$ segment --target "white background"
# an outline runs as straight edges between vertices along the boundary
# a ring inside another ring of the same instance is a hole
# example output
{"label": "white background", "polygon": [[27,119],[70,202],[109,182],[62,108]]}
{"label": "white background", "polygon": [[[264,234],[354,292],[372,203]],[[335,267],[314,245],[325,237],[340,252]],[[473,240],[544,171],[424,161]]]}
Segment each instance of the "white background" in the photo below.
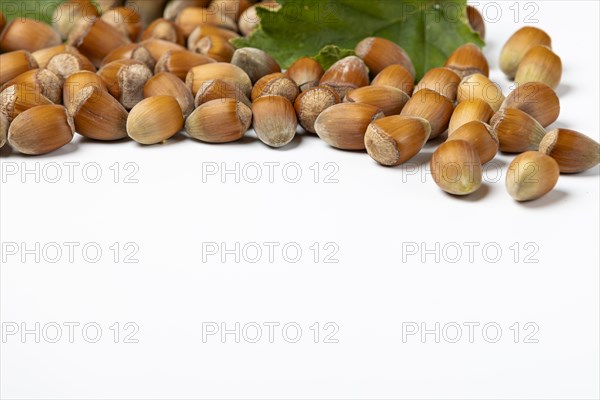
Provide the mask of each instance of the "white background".
{"label": "white background", "polygon": [[[590,399],[599,397],[599,167],[577,176],[561,176],[556,189],[542,200],[518,205],[505,193],[503,176],[468,198],[455,198],[440,192],[425,169],[436,141],[406,167],[389,169],[378,166],[364,153],[335,151],[313,136],[300,136],[285,149],[272,150],[250,136],[241,142],[217,147],[180,137],[162,146],[143,147],[131,142],[103,144],[77,138],[72,144],[46,157],[26,158],[2,148],[1,168],[39,168],[48,172],[57,162],[64,177],[56,184],[44,178],[9,176],[1,184],[1,239],[3,243],[98,243],[104,254],[99,263],[85,262],[79,246],[72,264],[65,253],[60,263],[9,256],[1,268],[1,317],[5,331],[12,322],[24,327],[63,325],[63,337],[52,344],[53,330],[37,344],[33,334],[7,336],[1,346],[1,396],[8,399],[167,398],[524,398]],[[516,23],[512,2],[495,3],[503,13],[499,21],[487,24],[487,48],[493,77],[508,92],[509,85],[496,66],[502,44],[537,9],[533,17],[553,38],[553,46],[564,62],[563,81],[558,89],[563,110],[556,126],[574,129],[599,139],[599,3],[594,1],[537,1],[534,9],[522,1]],[[278,247],[276,262],[225,262],[213,255],[203,264],[202,242],[251,243],[298,243],[304,254],[298,263],[285,262]],[[202,342],[205,322],[236,324],[278,322],[273,343],[269,343],[266,326],[258,343],[215,335]],[[203,170],[224,162],[228,168],[262,164],[263,179],[257,183],[216,175],[203,177]],[[425,323],[428,329],[453,323],[464,326],[459,343],[450,343],[456,332],[449,329],[437,344],[434,335],[402,337],[403,323]],[[339,263],[315,263],[309,245],[335,242]],[[437,262],[431,254],[423,264],[419,255],[402,254],[410,242],[449,249]],[[111,244],[137,243],[137,264],[112,261]],[[287,343],[280,328],[291,321],[303,328],[298,343]],[[91,321],[103,329],[98,343],[87,343],[80,328]],[[104,174],[98,183],[87,183],[80,170],[94,161]],[[298,184],[286,182],[281,167],[296,162],[303,174]],[[503,251],[497,263],[485,261],[481,248],[487,244]],[[138,324],[137,343],[123,343],[126,322]],[[336,343],[324,343],[324,323],[337,324]],[[137,165],[136,183],[124,183],[125,163]],[[325,183],[325,163],[337,166],[336,183]],[[481,327],[493,322],[503,329],[497,344],[493,328],[484,338]],[[451,263],[450,243],[458,243],[463,252],[460,262]],[[69,342],[65,322],[77,322],[73,344]],[[493,164],[505,170],[512,157],[501,154]],[[268,162],[278,163],[272,184],[266,176]],[[73,184],[68,181],[66,162],[76,162]],[[471,344],[465,322],[479,323]],[[479,243],[471,263],[465,242]],[[320,322],[321,334],[316,344],[310,326]],[[525,336],[536,325],[535,343],[525,343]],[[121,323],[118,344],[109,326]],[[322,173],[316,182],[311,166],[318,162]],[[118,184],[110,167],[119,162]],[[514,323],[520,323],[520,336],[515,344]],[[536,264],[524,262],[534,248]],[[487,181],[494,181],[497,168],[490,168]],[[521,250],[515,263],[514,242]],[[488,5],[489,18],[495,19],[494,9]]]}

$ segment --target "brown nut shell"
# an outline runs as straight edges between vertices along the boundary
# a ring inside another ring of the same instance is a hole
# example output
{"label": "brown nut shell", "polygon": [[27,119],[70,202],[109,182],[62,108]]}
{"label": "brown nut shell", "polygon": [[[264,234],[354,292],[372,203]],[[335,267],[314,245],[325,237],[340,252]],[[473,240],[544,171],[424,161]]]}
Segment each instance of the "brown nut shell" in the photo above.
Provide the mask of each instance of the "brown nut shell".
{"label": "brown nut shell", "polygon": [[0,77],[0,85],[3,85],[7,82],[15,78],[21,74],[32,69],[38,68],[38,64],[36,61],[28,51],[19,50],[7,53],[0,54]]}
{"label": "brown nut shell", "polygon": [[539,151],[544,154],[549,155],[557,161],[561,173],[579,173],[594,167],[600,163],[600,144],[584,134],[568,129],[555,129],[547,133],[540,143]]}
{"label": "brown nut shell", "polygon": [[167,140],[176,134],[183,128],[184,120],[179,103],[174,97],[158,95],[146,98],[136,105],[129,114],[127,121],[127,132],[130,138],[141,144],[149,145],[161,143]]}
{"label": "brown nut shell", "polygon": [[0,90],[3,90],[7,87],[16,84],[25,86],[30,90],[39,92],[53,103],[58,104],[62,103],[62,84],[60,78],[50,70],[46,69],[34,69],[23,73],[3,85]]}
{"label": "brown nut shell", "polygon": [[471,5],[467,5],[467,15],[469,23],[473,30],[480,35],[481,39],[485,39],[486,35],[486,29],[485,22],[481,14],[478,9]]}
{"label": "brown nut shell", "polygon": [[1,33],[6,24],[6,19],[1,10],[0,12],[0,31]]}
{"label": "brown nut shell", "polygon": [[9,124],[7,117],[2,113],[0,113],[0,148],[1,148],[5,145],[7,137],[8,132]]}
{"label": "brown nut shell", "polygon": [[325,72],[320,64],[316,60],[307,57],[303,57],[294,62],[286,72],[286,75],[295,82],[302,92],[317,86],[318,86],[321,79]]}
{"label": "brown nut shell", "polygon": [[127,109],[131,109],[144,98],[143,93],[143,89],[145,84],[153,75],[146,65],[136,60],[120,60],[107,64],[98,71],[98,75],[102,78],[109,92]]}
{"label": "brown nut shell", "polygon": [[58,149],[71,142],[74,131],[73,122],[63,106],[51,104],[47,105],[38,106],[25,111],[16,117],[12,122],[8,131],[8,141],[12,148],[24,154],[33,155],[41,155],[49,153]]}
{"label": "brown nut shell", "polygon": [[173,22],[164,18],[160,18],[153,21],[142,33],[141,40],[158,39],[176,43],[180,45],[185,45],[185,39],[183,34],[179,27]]}
{"label": "brown nut shell", "polygon": [[80,71],[69,76],[65,81],[63,87],[63,102],[66,108],[70,109],[73,100],[77,95],[78,92],[87,87],[93,86],[105,91],[107,90],[103,80],[95,73],[88,71]]}
{"label": "brown nut shell", "polygon": [[553,158],[536,151],[528,151],[517,156],[511,163],[508,170],[506,180],[506,187],[509,194],[517,201],[530,201],[542,197],[551,191],[555,186],[559,178],[560,173],[559,166]]}
{"label": "brown nut shell", "polygon": [[78,20],[83,18],[98,17],[99,13],[97,7],[89,0],[69,0],[62,3],[54,9],[52,17],[52,26],[61,36],[63,40],[67,38],[70,31]]}
{"label": "brown nut shell", "polygon": [[62,41],[60,34],[49,25],[39,21],[27,18],[16,18],[8,23],[3,32],[0,32],[0,49],[4,52],[9,52],[21,50],[32,52],[45,48],[59,45]]}
{"label": "brown nut shell", "polygon": [[199,24],[211,24],[219,27],[236,31],[237,29],[237,23],[216,8],[189,7],[182,10],[176,17],[175,22],[179,27],[186,38],[188,37]]}
{"label": "brown nut shell", "polygon": [[451,69],[442,67],[443,68],[433,68],[427,72],[414,89],[415,92],[425,88],[433,90],[447,97],[452,101],[456,101],[458,86],[461,81],[461,77],[452,70]]}
{"label": "brown nut shell", "polygon": [[399,89],[388,86],[367,86],[349,91],[344,100],[345,102],[370,104],[379,108],[383,111],[386,116],[398,115],[402,110],[410,98],[408,95]]}
{"label": "brown nut shell", "polygon": [[125,0],[124,6],[135,10],[140,14],[142,26],[147,26],[153,21],[161,17],[165,6],[168,0]]}
{"label": "brown nut shell", "polygon": [[519,85],[530,82],[542,82],[554,89],[559,85],[562,75],[562,62],[560,57],[554,53],[551,49],[546,46],[534,46],[524,56],[516,72],[515,81]]}
{"label": "brown nut shell", "polygon": [[444,66],[449,68],[462,78],[463,78],[474,73],[480,73],[489,78],[489,63],[479,47],[472,43],[467,43],[457,48],[451,55],[450,55]]}
{"label": "brown nut shell", "polygon": [[276,11],[282,7],[274,0],[266,0],[256,4],[252,5],[242,12],[238,20],[238,24],[240,32],[245,36],[249,35],[259,26],[261,21],[259,16],[257,14],[257,8],[265,8],[270,9]]}
{"label": "brown nut shell", "polygon": [[189,135],[198,140],[210,143],[226,143],[240,140],[245,134],[249,128],[252,122],[252,112],[250,108],[242,103],[235,100],[226,98],[226,99],[213,100],[199,106],[186,120],[185,127]]}
{"label": "brown nut shell", "polygon": [[144,98],[160,96],[171,96],[177,101],[180,106],[184,119],[188,117],[195,109],[194,102],[194,97],[189,89],[181,80],[171,73],[166,72],[162,72],[157,74],[146,82],[143,90]]}
{"label": "brown nut shell", "polygon": [[355,49],[356,54],[365,61],[373,77],[380,73],[384,69],[390,65],[399,64],[409,71],[414,78],[415,74],[415,68],[410,58],[404,49],[392,41],[378,37],[369,37],[358,43]]}
{"label": "brown nut shell", "polygon": [[273,95],[285,97],[287,99],[292,103],[294,102],[299,94],[299,88],[295,82],[282,73],[274,73],[265,76],[257,81],[252,91],[252,102],[256,101],[260,97]]}
{"label": "brown nut shell", "polygon": [[229,40],[220,36],[210,35],[200,39],[190,50],[191,51],[204,55],[213,59],[218,62],[230,63],[235,52],[235,48],[229,41]]}
{"label": "brown nut shell", "polygon": [[165,6],[163,14],[163,18],[170,20],[175,20],[178,14],[186,8],[191,7],[207,7],[211,2],[211,0],[171,0]]}
{"label": "brown nut shell", "polygon": [[452,140],[444,143],[437,148],[432,157],[430,164],[431,171],[434,181],[441,189],[450,194],[457,195],[467,195],[476,191],[481,187],[483,179],[483,172],[479,156],[477,152],[470,143],[463,140]]}
{"label": "brown nut shell", "polygon": [[398,116],[397,115],[379,119],[370,124],[365,135],[365,146],[369,155],[376,161],[385,166],[397,166],[409,160],[418,154],[428,140],[431,130],[429,122],[423,118]]}
{"label": "brown nut shell", "polygon": [[184,47],[175,43],[163,40],[157,39],[148,39],[139,43],[150,52],[152,57],[155,61],[157,63],[162,56],[169,51],[184,51],[188,50]]}
{"label": "brown nut shell", "polygon": [[35,59],[39,68],[46,68],[48,63],[53,56],[64,53],[82,55],[75,47],[69,45],[61,44],[56,46],[41,49],[34,52],[30,55]]}
{"label": "brown nut shell", "polygon": [[221,28],[217,26],[206,23],[201,23],[194,29],[188,38],[186,47],[191,51],[196,51],[198,41],[205,37],[210,36],[219,36],[227,40],[240,37],[241,36],[237,33],[228,29]]}
{"label": "brown nut shell", "polygon": [[371,83],[372,86],[391,86],[399,89],[410,95],[413,93],[415,84],[413,75],[401,65],[396,64],[387,67],[376,76]]}
{"label": "brown nut shell", "polygon": [[482,164],[484,164],[492,160],[496,155],[499,149],[499,141],[497,136],[493,129],[488,124],[478,121],[471,121],[461,126],[450,135],[449,135],[448,140],[463,140],[471,144],[478,153]]}
{"label": "brown nut shell", "polygon": [[490,124],[497,135],[500,143],[500,151],[508,153],[521,153],[530,150],[537,150],[546,132],[542,126],[533,118],[529,114],[517,109],[502,109],[491,118]]}
{"label": "brown nut shell", "polygon": [[248,75],[240,68],[234,65],[226,63],[211,63],[207,64],[201,65],[192,68],[189,72],[186,78],[186,84],[192,91],[195,96],[203,82],[210,80],[220,79],[238,88],[248,97],[250,97],[252,90],[252,84]]}
{"label": "brown nut shell", "polygon": [[451,117],[448,129],[448,135],[450,136],[461,126],[472,121],[479,121],[485,123],[489,123],[494,113],[488,103],[480,99],[472,99],[474,100],[464,101],[457,105]]}
{"label": "brown nut shell", "polygon": [[127,137],[126,125],[128,114],[123,106],[103,88],[93,84],[78,89],[68,106],[68,112],[73,118],[76,131],[83,136],[92,139],[104,141],[112,141],[121,139]]}
{"label": "brown nut shell", "polygon": [[199,54],[184,50],[169,50],[156,62],[155,73],[166,72],[172,73],[185,82],[187,75],[192,68],[201,65],[215,63],[216,61],[209,57]]}
{"label": "brown nut shell", "polygon": [[340,103],[340,99],[336,92],[324,86],[318,86],[307,90],[300,94],[297,98],[294,105],[300,125],[308,132],[316,134],[315,125],[316,120],[321,113],[333,105]]}
{"label": "brown nut shell", "polygon": [[86,57],[97,67],[101,65],[103,60],[110,52],[123,45],[130,43],[130,39],[100,18],[87,18],[79,20],[71,31],[66,43],[76,48],[80,53]]}
{"label": "brown nut shell", "polygon": [[431,126],[431,130],[430,139],[437,138],[447,130],[454,108],[454,102],[437,92],[429,89],[422,89],[416,92],[403,108],[400,115],[405,116],[420,117],[428,120]]}
{"label": "brown nut shell", "polygon": [[343,99],[350,90],[369,85],[369,71],[364,61],[356,56],[350,56],[342,59],[333,64],[325,73],[320,80],[320,85],[330,87]]}
{"label": "brown nut shell", "polygon": [[560,112],[560,101],[554,90],[545,84],[540,82],[531,82],[520,85],[508,95],[502,104],[501,108],[511,108],[518,109],[527,113],[539,122],[543,127],[547,127],[558,119]]}
{"label": "brown nut shell", "polygon": [[36,88],[32,88],[25,85],[15,84],[5,88],[0,94],[0,112],[6,115],[9,122],[12,122],[17,116],[25,111],[40,105],[49,105],[54,104]]}
{"label": "brown nut shell", "polygon": [[249,48],[240,48],[235,51],[231,59],[231,63],[239,67],[247,73],[253,84],[263,77],[275,73],[281,72],[281,68],[272,57],[262,50],[248,47]]}
{"label": "brown nut shell", "polygon": [[102,66],[106,65],[112,62],[117,61],[124,59],[130,59],[138,61],[144,63],[150,70],[154,70],[156,63],[150,52],[143,46],[138,43],[131,43],[119,47],[112,51],[104,58],[102,62]]}
{"label": "brown nut shell", "polygon": [[288,144],[294,139],[298,123],[296,113],[293,106],[287,98],[280,96],[263,96],[252,103],[253,126],[259,140],[271,147],[277,148],[282,147]]}
{"label": "brown nut shell", "polygon": [[115,7],[105,11],[102,15],[101,19],[110,25],[123,35],[127,37],[134,42],[138,40],[143,27],[142,17],[136,8],[131,6],[126,7]]}
{"label": "brown nut shell", "polygon": [[499,110],[505,98],[500,87],[485,76],[479,73],[475,73],[464,78],[458,86],[457,97],[457,101],[460,102],[476,99],[480,99],[488,103],[495,112]]}
{"label": "brown nut shell", "polygon": [[500,68],[510,79],[514,78],[517,71],[518,67],[528,50],[535,46],[540,45],[551,47],[551,39],[549,35],[541,29],[529,26],[520,29],[511,36],[502,48],[499,61]]}
{"label": "brown nut shell", "polygon": [[109,9],[117,7],[123,5],[124,1],[125,0],[94,0],[97,5],[101,14],[106,13]]}
{"label": "brown nut shell", "polygon": [[239,88],[219,79],[202,82],[195,99],[195,108],[209,101],[228,98],[233,99],[244,104],[249,107],[251,107],[252,103]]}
{"label": "brown nut shell", "polygon": [[328,108],[319,115],[315,123],[315,129],[318,136],[328,144],[333,147],[344,150],[365,150],[365,142],[364,138],[369,124],[385,116],[379,108],[371,105],[358,103],[340,103]]}

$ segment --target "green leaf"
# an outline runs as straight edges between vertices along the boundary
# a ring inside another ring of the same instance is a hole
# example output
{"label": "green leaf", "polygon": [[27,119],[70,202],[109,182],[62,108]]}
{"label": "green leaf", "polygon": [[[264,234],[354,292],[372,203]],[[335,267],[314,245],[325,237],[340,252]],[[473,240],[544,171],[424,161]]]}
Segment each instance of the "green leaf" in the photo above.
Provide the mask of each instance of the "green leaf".
{"label": "green leaf", "polygon": [[16,0],[14,1],[7,1],[6,3],[2,2],[0,9],[5,15],[8,21],[20,17],[35,19],[50,24],[52,23],[53,11],[65,0]]}
{"label": "green leaf", "polygon": [[[257,47],[272,55],[286,69],[297,59],[304,56],[315,57],[325,46],[334,45],[341,49],[354,49],[357,43],[367,37],[375,36],[389,39],[397,43],[406,50],[411,57],[419,78],[430,68],[442,66],[451,52],[464,43],[471,42],[481,46],[485,43],[469,26],[466,14],[466,0],[282,0],[278,0],[282,7],[276,11],[260,8],[257,13],[261,18],[261,24],[250,37],[232,40],[236,47]],[[327,62],[331,61],[331,57],[327,57]]]}
{"label": "green leaf", "polygon": [[341,59],[349,56],[356,55],[354,50],[345,49],[341,49],[334,45],[328,45],[323,47],[317,55],[313,57],[325,70],[329,69],[334,63]]}

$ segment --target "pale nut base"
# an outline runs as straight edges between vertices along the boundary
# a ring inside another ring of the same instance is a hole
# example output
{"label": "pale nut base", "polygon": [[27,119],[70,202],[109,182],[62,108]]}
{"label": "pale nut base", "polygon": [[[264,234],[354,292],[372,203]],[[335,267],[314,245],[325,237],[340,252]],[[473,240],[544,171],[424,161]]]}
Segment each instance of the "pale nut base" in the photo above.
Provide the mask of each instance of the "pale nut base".
{"label": "pale nut base", "polygon": [[365,144],[368,154],[377,162],[385,166],[398,166],[401,162],[401,155],[396,141],[387,134],[374,125],[370,125],[365,136]]}

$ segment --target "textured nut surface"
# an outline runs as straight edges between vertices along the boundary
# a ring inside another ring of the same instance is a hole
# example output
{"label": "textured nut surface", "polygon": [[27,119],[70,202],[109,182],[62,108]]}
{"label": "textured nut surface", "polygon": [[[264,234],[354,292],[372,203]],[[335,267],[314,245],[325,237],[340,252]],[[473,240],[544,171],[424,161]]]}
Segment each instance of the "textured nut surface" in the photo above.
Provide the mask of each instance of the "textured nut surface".
{"label": "textured nut surface", "polygon": [[376,161],[385,166],[394,166],[399,165],[409,160],[419,153],[429,138],[431,131],[431,127],[426,119],[415,117],[389,116],[375,121],[369,125],[365,137],[365,146],[369,155]]}

